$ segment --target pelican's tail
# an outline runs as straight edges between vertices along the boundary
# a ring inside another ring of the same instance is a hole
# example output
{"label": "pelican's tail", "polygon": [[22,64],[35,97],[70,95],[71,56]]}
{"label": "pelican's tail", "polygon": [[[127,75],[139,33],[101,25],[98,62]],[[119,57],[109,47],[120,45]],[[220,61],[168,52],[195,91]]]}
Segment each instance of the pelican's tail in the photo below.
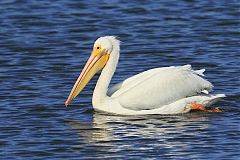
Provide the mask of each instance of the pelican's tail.
{"label": "pelican's tail", "polygon": [[226,97],[226,95],[224,94],[218,94],[214,95],[208,95],[210,96],[201,103],[206,107],[208,107],[212,105],[218,101],[222,98]]}

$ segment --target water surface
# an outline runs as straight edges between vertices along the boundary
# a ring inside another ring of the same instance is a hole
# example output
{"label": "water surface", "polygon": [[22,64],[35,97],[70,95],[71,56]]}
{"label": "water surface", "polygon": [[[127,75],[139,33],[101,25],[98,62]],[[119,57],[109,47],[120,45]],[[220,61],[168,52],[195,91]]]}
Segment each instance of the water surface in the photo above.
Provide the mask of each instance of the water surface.
{"label": "water surface", "polygon": [[[137,159],[141,158],[156,159],[239,159],[240,155],[240,99],[240,67],[240,3],[236,0],[225,1],[221,0],[215,1],[183,1],[166,0],[161,2],[153,1],[78,1],[70,0],[46,1],[2,0],[0,4],[0,105],[0,159],[90,159],[94,158],[103,159]],[[197,112],[180,115],[157,116],[115,116],[97,113],[92,110],[91,98],[97,75],[90,83],[79,97],[75,99],[67,109],[63,106],[74,83],[90,54],[93,42],[100,36],[115,35],[122,41],[120,62],[111,84],[119,82],[130,76],[151,68],[167,66],[191,64],[194,69],[206,68],[206,78],[214,84],[214,93],[224,93],[228,96],[215,105],[223,108],[226,112],[220,113],[205,113]]]}

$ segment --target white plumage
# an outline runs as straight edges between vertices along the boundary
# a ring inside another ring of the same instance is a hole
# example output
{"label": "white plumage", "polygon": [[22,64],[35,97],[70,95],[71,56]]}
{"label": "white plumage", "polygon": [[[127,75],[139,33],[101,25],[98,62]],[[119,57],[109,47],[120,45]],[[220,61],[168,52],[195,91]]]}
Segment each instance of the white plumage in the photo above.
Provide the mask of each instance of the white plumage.
{"label": "white plumage", "polygon": [[126,108],[134,110],[153,109],[158,108],[162,106],[170,104],[180,99],[192,96],[199,94],[204,90],[212,91],[212,84],[209,82],[198,76],[196,71],[192,70],[190,65],[180,67],[168,67],[152,69],[139,74],[128,79],[122,82],[121,87],[118,84],[119,88],[110,96],[113,98],[117,98],[122,106]]}
{"label": "white plumage", "polygon": [[212,89],[213,85],[209,82],[201,77],[205,69],[193,71],[190,65],[175,67],[174,66],[170,67],[156,68],[140,73],[121,82],[108,89],[110,81],[116,69],[118,61],[120,49],[120,42],[113,36],[100,37],[95,43],[94,46],[102,46],[106,50],[111,50],[109,59],[103,69],[96,86],[93,96],[93,109],[116,114],[128,115],[151,114],[172,114],[189,112],[191,109],[190,103],[195,102],[207,106],[208,106],[214,103],[220,98],[225,96],[224,94],[212,95],[207,95]]}

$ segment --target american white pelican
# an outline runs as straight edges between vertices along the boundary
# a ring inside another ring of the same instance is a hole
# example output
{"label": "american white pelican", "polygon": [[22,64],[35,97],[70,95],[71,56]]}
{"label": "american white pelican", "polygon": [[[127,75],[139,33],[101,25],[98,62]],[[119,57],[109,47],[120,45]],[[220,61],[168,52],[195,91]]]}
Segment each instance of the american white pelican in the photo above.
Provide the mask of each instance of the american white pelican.
{"label": "american white pelican", "polygon": [[93,95],[92,103],[95,110],[102,111],[115,114],[128,115],[160,114],[172,114],[185,113],[191,110],[200,110],[210,112],[222,112],[218,107],[212,110],[208,110],[205,108],[216,102],[220,98],[225,96],[224,94],[210,95],[207,93],[212,90],[213,85],[209,82],[201,77],[199,76],[203,76],[204,69],[200,70],[192,70],[190,65],[180,66],[176,67],[176,66],[157,68],[148,70],[131,77],[119,83],[108,89],[111,79],[116,69],[120,53],[120,41],[113,36],[105,36],[97,39],[94,44],[92,53],[79,77],[78,78],[65,104],[66,107],[82,90],[90,80],[99,70],[103,69],[95,88]]}

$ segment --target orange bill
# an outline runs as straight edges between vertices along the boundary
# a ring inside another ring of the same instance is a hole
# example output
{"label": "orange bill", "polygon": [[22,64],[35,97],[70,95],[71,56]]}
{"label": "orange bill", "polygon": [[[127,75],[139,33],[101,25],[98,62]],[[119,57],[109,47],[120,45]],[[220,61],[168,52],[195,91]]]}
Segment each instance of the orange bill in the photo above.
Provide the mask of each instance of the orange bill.
{"label": "orange bill", "polygon": [[78,95],[92,78],[95,74],[105,66],[109,58],[109,55],[107,51],[105,50],[101,50],[94,48],[94,49],[84,68],[81,73],[74,85],[68,98],[65,103],[66,108],[68,104]]}

